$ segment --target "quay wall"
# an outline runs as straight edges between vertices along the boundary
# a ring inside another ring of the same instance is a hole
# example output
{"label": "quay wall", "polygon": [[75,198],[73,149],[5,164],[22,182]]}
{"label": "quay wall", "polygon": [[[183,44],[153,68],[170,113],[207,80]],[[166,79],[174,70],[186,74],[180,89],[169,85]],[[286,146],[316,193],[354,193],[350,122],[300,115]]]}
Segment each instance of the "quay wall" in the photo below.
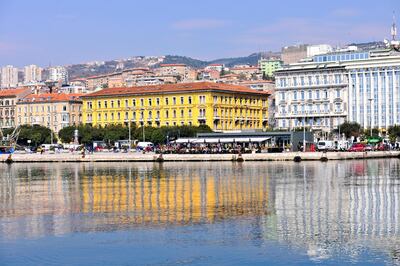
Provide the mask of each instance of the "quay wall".
{"label": "quay wall", "polygon": [[[84,158],[79,154],[64,153],[48,154],[12,154],[12,163],[50,162],[138,162],[161,161],[167,162],[172,161],[232,161],[241,160],[239,155],[235,154],[164,154],[161,159],[158,154],[150,153],[144,154],[136,153],[102,153],[86,154]],[[265,153],[247,154],[240,155],[244,161],[308,161],[312,160],[315,161],[319,160],[323,161],[330,160],[372,159],[373,158],[400,158],[400,151],[374,151],[372,152],[329,152],[325,153],[319,152],[304,152]],[[7,162],[8,155],[1,155],[1,162]]]}

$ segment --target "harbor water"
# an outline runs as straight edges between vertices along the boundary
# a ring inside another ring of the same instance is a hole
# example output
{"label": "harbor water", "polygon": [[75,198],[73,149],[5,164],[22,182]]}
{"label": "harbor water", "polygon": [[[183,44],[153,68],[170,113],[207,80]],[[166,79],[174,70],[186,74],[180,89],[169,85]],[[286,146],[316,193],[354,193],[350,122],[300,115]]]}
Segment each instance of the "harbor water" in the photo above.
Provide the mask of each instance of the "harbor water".
{"label": "harbor water", "polygon": [[400,159],[375,159],[371,160],[288,162],[167,162],[59,163],[0,164],[0,265],[259,265],[400,265]]}

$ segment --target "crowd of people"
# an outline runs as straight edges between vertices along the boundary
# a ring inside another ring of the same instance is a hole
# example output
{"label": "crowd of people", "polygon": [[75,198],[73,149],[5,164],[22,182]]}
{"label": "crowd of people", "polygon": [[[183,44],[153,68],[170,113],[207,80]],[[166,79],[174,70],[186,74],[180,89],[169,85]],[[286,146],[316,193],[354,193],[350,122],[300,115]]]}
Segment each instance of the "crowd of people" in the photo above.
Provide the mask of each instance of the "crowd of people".
{"label": "crowd of people", "polygon": [[203,143],[199,144],[170,144],[156,145],[153,152],[160,154],[160,153],[165,154],[227,154],[250,153],[259,153],[266,147],[256,144],[244,144],[234,143],[236,144],[228,143]]}

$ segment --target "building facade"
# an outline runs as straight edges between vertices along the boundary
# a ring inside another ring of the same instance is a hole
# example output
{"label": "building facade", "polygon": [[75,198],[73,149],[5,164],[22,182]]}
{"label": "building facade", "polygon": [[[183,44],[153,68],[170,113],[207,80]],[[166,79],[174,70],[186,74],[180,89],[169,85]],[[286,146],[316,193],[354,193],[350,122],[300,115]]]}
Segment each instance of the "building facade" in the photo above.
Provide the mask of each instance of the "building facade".
{"label": "building facade", "polygon": [[286,64],[290,64],[299,62],[302,58],[303,59],[307,57],[307,49],[308,45],[304,44],[305,45],[301,45],[287,46],[282,48],[281,53],[281,58],[285,65]]}
{"label": "building facade", "polygon": [[263,73],[264,76],[269,77],[273,77],[276,70],[281,68],[283,64],[283,61],[276,59],[260,59],[258,63],[262,73]]}
{"label": "building facade", "polygon": [[46,93],[48,94],[31,94],[19,100],[16,105],[16,126],[27,124],[28,125],[39,125],[50,128],[52,130],[56,133],[63,128],[68,126],[77,125],[82,122],[82,102],[80,98],[81,94]]}
{"label": "building facade", "polygon": [[35,65],[24,66],[24,83],[26,84],[30,83],[34,83],[42,81],[42,68],[39,67]]}
{"label": "building facade", "polygon": [[16,109],[15,111],[16,104],[18,100],[30,94],[31,90],[26,88],[21,88],[23,89],[12,89],[4,90],[0,91],[0,128],[10,128],[15,126],[15,117]]}
{"label": "building facade", "polygon": [[261,129],[268,127],[268,99],[269,93],[257,91],[241,86],[203,82],[196,83],[186,83],[124,88],[109,88],[83,96],[83,123],[104,126],[111,124],[126,124],[130,121],[138,126],[142,125],[159,127],[164,126],[193,125],[207,125],[216,130]]}
{"label": "building facade", "polygon": [[51,81],[57,82],[61,82],[61,84],[68,84],[69,79],[68,74],[68,72],[66,68],[61,66],[58,66],[54,67],[50,67],[48,70],[48,79]]}
{"label": "building facade", "polygon": [[400,56],[379,57],[356,61],[348,63],[346,67],[348,74],[349,85],[348,86],[349,101],[348,120],[358,122],[363,128],[377,128],[383,131],[389,127],[395,125],[400,125]]}
{"label": "building facade", "polygon": [[12,65],[8,65],[6,66],[1,68],[1,88],[14,88],[18,86],[18,68],[12,66]]}
{"label": "building facade", "polygon": [[312,62],[308,62],[289,65],[277,72],[276,95],[276,102],[278,109],[276,116],[279,128],[292,128],[302,126],[305,119],[305,125],[315,129],[321,128],[329,132],[345,121],[356,122],[364,128],[377,128],[384,132],[388,127],[400,124],[400,53],[386,49],[384,50],[341,52],[315,56]]}
{"label": "building facade", "polygon": [[276,126],[282,129],[292,129],[305,126],[317,130],[329,132],[347,119],[347,89],[348,84],[347,73],[344,67],[333,63],[321,69],[315,65],[309,65],[305,68],[302,64],[284,67],[283,70],[275,72],[277,77],[275,96],[276,110],[275,114]]}

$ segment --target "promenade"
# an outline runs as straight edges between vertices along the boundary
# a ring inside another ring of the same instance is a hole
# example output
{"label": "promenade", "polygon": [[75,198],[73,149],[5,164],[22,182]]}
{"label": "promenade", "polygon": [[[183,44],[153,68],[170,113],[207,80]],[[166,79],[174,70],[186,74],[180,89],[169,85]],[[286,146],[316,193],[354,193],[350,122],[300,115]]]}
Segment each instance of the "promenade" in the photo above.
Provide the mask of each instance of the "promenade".
{"label": "promenade", "polygon": [[[69,153],[41,154],[37,153],[33,154],[12,154],[12,163],[52,162],[137,162],[162,161],[166,162],[181,161],[237,161],[239,156],[236,154],[164,154],[160,160],[160,154],[148,153],[144,154],[135,152],[133,153],[113,153],[102,153],[86,154],[84,158],[78,153],[73,154]],[[319,152],[304,152],[265,153],[245,154],[241,155],[244,161],[300,161],[305,160],[309,161],[326,160],[340,160],[363,159],[400,157],[400,151],[374,151],[372,152],[329,152],[325,153]],[[1,161],[5,162],[8,156],[6,155],[1,155]]]}

